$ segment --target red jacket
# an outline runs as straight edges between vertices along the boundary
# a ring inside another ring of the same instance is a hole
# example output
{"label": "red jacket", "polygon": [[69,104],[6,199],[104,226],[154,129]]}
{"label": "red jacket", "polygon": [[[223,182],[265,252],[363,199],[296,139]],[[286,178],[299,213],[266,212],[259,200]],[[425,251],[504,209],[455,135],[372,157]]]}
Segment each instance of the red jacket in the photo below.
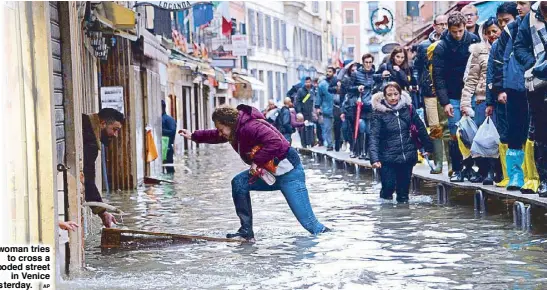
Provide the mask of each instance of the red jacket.
{"label": "red jacket", "polygon": [[[272,125],[266,121],[263,114],[256,108],[245,105],[240,105],[236,108],[240,111],[235,131],[234,140],[230,143],[234,150],[236,150],[244,162],[250,165],[253,162],[261,167],[271,160],[277,160],[278,162],[286,158],[290,145],[280,132]],[[217,129],[201,130],[195,131],[192,135],[192,140],[198,143],[203,143],[216,144],[228,142],[228,140],[220,135]],[[255,155],[254,161],[250,157],[251,149],[259,144],[263,146]]]}

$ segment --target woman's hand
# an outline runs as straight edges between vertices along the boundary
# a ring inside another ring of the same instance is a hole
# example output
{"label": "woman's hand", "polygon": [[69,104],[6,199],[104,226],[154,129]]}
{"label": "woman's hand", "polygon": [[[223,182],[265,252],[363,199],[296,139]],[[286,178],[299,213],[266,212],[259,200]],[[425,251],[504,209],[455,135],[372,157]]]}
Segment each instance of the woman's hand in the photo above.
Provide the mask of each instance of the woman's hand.
{"label": "woman's hand", "polygon": [[249,169],[249,173],[252,175],[256,175],[256,174],[258,167],[254,162],[251,164],[251,168]]}
{"label": "woman's hand", "polygon": [[390,77],[390,72],[388,70],[384,70],[382,73],[382,77],[385,78]]}
{"label": "woman's hand", "polygon": [[192,140],[192,134],[189,130],[185,129],[180,129],[178,133],[185,138],[189,140]]}
{"label": "woman's hand", "polygon": [[364,88],[366,88],[362,85],[358,86],[358,91],[360,92],[364,92]]}
{"label": "woman's hand", "polygon": [[394,65],[393,68],[395,71],[400,71],[400,67],[396,65]]}
{"label": "woman's hand", "polygon": [[375,168],[381,168],[382,166],[381,162],[376,162],[372,164],[372,167]]}

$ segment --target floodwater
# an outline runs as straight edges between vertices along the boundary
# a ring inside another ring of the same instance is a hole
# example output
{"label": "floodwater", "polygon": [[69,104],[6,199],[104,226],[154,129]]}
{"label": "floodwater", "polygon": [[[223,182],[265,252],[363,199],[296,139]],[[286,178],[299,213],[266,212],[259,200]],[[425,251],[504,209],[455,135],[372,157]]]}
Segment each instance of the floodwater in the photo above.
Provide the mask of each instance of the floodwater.
{"label": "floodwater", "polygon": [[[476,219],[472,205],[437,205],[431,190],[424,188],[424,195],[412,195],[409,206],[382,202],[378,198],[379,185],[373,184],[370,174],[355,175],[355,169],[336,168],[322,160],[314,160],[312,156],[303,156],[310,197],[316,214],[320,220],[335,231],[315,237],[310,235],[298,224],[280,192],[252,192],[256,244],[205,243],[176,245],[132,250],[100,252],[100,230],[97,217],[86,241],[86,272],[61,284],[60,289],[547,289],[547,234],[523,232],[514,228],[508,216],[495,214]],[[190,168],[191,173],[178,166],[174,179],[181,184],[149,187],[130,192],[113,194],[105,199],[129,214],[123,218],[122,228],[223,237],[226,233],[235,231],[240,226],[231,200],[230,179],[246,167],[231,148],[224,144],[200,149],[178,162]]]}

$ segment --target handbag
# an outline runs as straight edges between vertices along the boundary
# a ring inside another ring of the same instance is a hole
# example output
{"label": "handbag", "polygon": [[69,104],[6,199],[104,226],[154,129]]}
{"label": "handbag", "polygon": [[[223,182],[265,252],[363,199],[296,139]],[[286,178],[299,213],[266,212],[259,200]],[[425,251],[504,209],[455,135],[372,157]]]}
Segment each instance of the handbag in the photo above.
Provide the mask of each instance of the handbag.
{"label": "handbag", "polygon": [[413,121],[413,108],[412,104],[409,105],[410,121],[410,134],[413,141],[417,149],[421,149],[423,146],[419,136],[419,131],[416,125]]}

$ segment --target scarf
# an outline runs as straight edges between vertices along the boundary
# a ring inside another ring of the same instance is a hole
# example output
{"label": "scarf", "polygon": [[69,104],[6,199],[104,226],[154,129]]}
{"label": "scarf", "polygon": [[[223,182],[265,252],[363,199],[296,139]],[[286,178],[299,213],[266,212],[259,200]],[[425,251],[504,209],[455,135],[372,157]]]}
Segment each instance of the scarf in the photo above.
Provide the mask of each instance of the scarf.
{"label": "scarf", "polygon": [[529,16],[530,22],[530,29],[531,35],[533,42],[533,47],[535,58],[538,60],[544,58],[545,54],[545,47],[544,43],[547,43],[547,31],[544,23],[538,19],[538,13],[542,13],[538,10],[539,8],[539,1],[533,6],[536,6],[535,9],[532,9],[530,17]]}

